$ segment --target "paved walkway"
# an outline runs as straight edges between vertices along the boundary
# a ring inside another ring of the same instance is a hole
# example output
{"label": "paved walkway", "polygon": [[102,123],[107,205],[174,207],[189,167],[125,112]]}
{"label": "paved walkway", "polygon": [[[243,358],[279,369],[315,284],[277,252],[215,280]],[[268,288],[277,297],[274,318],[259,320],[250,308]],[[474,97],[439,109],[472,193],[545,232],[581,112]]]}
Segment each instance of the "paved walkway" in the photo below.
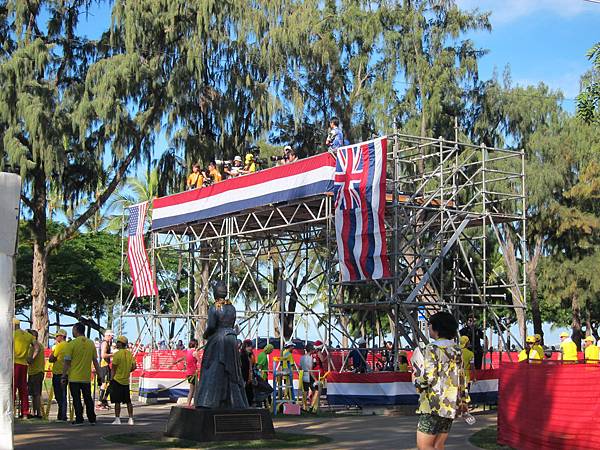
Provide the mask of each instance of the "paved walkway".
{"label": "paved walkway", "polygon": [[[155,432],[163,430],[172,404],[137,406],[135,410],[136,418],[136,425],[132,427],[127,425],[116,426],[110,425],[113,419],[112,412],[98,414],[98,425],[77,427],[59,422],[46,422],[34,421],[16,424],[15,429],[15,449],[20,450],[84,450],[107,449],[146,450],[150,447],[130,446],[117,444],[101,439],[105,435],[125,433],[130,430],[134,432]],[[331,437],[334,441],[319,447],[314,447],[309,450],[324,449],[347,450],[361,448],[370,450],[415,449],[415,437],[416,417],[348,416],[331,418],[275,418],[275,428],[280,431],[312,433]],[[496,423],[496,414],[477,415],[477,424],[470,427],[461,420],[456,421],[447,444],[446,448],[459,450],[473,448],[468,442],[468,437],[477,430]]]}

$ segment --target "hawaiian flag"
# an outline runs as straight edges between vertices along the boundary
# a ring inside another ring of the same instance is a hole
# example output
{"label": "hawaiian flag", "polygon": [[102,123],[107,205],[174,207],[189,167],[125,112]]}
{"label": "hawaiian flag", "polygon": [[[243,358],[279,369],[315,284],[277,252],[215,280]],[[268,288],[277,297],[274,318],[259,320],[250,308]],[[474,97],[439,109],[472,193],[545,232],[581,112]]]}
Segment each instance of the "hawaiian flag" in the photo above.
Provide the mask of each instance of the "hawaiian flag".
{"label": "hawaiian flag", "polygon": [[157,286],[152,273],[148,259],[144,242],[144,226],[148,205],[147,201],[129,207],[129,219],[127,228],[128,238],[128,248],[127,255],[133,284],[134,296],[137,297],[157,295]]}
{"label": "hawaiian flag", "polygon": [[377,139],[337,149],[336,166],[334,181],[336,237],[342,282],[386,278],[390,276],[384,220],[386,193],[386,161],[387,137]]}

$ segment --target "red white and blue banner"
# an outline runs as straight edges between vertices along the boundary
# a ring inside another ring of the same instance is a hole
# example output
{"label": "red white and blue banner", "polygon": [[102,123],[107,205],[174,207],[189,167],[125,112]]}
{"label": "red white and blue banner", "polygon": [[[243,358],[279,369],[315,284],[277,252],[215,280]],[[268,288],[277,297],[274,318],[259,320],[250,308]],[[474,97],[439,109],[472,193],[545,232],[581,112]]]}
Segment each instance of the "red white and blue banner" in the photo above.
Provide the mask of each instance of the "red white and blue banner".
{"label": "red white and blue banner", "polygon": [[339,262],[342,282],[386,278],[390,276],[384,220],[386,196],[386,172],[387,138],[383,137],[374,140],[338,148],[337,153],[334,183],[335,203],[335,223]]}
{"label": "red white and blue banner", "polygon": [[303,198],[332,191],[335,166],[335,158],[328,152],[290,164],[271,168],[249,175],[226,180],[209,186],[156,199],[153,201],[152,225],[153,231],[229,214],[271,204]]}
{"label": "red white and blue banner", "polygon": [[[363,374],[359,374],[348,372],[331,372],[327,379],[327,401],[333,405],[356,405],[360,406],[393,405],[417,405],[419,397],[412,382],[410,373],[390,372],[378,372]],[[498,396],[498,383],[499,373],[497,369],[476,371],[476,380],[471,384],[470,391],[471,402],[477,404],[496,404]]]}

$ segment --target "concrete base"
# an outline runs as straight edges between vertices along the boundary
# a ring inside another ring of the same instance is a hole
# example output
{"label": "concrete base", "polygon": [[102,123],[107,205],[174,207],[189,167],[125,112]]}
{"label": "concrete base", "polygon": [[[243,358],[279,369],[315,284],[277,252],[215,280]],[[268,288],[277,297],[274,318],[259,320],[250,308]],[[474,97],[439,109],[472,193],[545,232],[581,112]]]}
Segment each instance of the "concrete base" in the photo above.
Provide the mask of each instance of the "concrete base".
{"label": "concrete base", "polygon": [[264,439],[272,439],[276,436],[269,411],[262,409],[192,409],[173,406],[171,409],[165,432],[166,436],[192,440],[201,442]]}

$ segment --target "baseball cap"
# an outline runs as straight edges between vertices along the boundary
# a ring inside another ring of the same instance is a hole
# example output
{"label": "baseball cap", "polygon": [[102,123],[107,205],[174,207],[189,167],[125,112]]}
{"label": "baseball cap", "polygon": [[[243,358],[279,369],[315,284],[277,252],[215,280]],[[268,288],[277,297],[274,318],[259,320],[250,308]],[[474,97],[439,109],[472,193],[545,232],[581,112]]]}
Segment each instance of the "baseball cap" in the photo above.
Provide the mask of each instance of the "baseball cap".
{"label": "baseball cap", "polygon": [[461,347],[465,347],[468,344],[470,340],[469,340],[468,336],[460,336],[460,343]]}
{"label": "baseball cap", "polygon": [[67,335],[67,331],[61,328],[61,329],[58,330],[55,334],[55,336],[60,336],[58,335],[66,337]]}
{"label": "baseball cap", "polygon": [[588,336],[583,340],[585,341],[595,343],[596,341],[594,337],[592,336]]}
{"label": "baseball cap", "polygon": [[318,340],[316,342],[315,340],[313,344],[315,348],[318,348],[323,346],[323,345],[322,341]]}
{"label": "baseball cap", "polygon": [[269,353],[273,351],[274,347],[272,344],[267,344],[266,346],[265,344],[264,351],[267,353]]}
{"label": "baseball cap", "polygon": [[569,337],[569,333],[567,332],[561,332],[559,336],[562,338],[563,337]]}
{"label": "baseball cap", "polygon": [[537,341],[541,341],[541,335],[536,333],[535,335],[534,333],[534,336],[536,340]]}
{"label": "baseball cap", "polygon": [[234,161],[240,161],[241,163],[242,159],[239,155],[234,157]]}
{"label": "baseball cap", "polygon": [[284,147],[284,151],[292,151],[292,147],[289,145],[287,145]]}
{"label": "baseball cap", "polygon": [[254,157],[255,156],[251,153],[247,153],[249,154],[246,154],[245,158],[246,162],[252,161]]}
{"label": "baseball cap", "polygon": [[128,341],[127,337],[120,335],[122,336],[118,336],[116,340],[118,342],[126,345],[127,343],[128,345]]}
{"label": "baseball cap", "polygon": [[527,336],[526,339],[526,343],[535,343],[536,341],[536,340],[535,336]]}

